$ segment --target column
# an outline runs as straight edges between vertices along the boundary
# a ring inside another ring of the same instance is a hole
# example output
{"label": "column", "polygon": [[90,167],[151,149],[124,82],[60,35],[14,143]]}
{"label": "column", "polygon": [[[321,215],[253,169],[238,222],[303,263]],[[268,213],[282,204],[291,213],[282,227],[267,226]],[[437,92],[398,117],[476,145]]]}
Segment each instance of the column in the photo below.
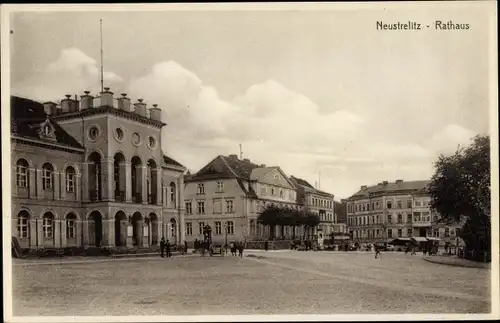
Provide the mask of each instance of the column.
{"label": "column", "polygon": [[147,223],[143,222],[142,229],[143,238],[142,245],[144,247],[149,247],[150,239],[150,233],[151,233],[149,229],[151,224],[151,222]]}
{"label": "column", "polygon": [[161,238],[163,237],[163,232],[162,227],[163,229],[163,222],[159,220],[158,219],[157,226],[157,232],[158,236],[156,245],[160,245]]}
{"label": "column", "polygon": [[[129,183],[130,179],[127,179],[126,175],[127,169],[127,167],[126,162],[121,162],[119,165],[119,178],[117,190],[124,193],[127,191],[127,183]],[[129,168],[130,170],[130,165]]]}
{"label": "column", "polygon": [[167,188],[165,185],[163,188],[162,186],[163,202],[163,206],[166,207],[167,207],[167,199],[168,197]]}
{"label": "column", "polygon": [[127,220],[126,233],[126,247],[131,248],[133,247],[133,229],[132,224],[130,224]]}
{"label": "column", "polygon": [[43,228],[43,219],[39,219],[38,222],[37,235],[37,239],[38,247],[40,248],[44,247],[44,243]]}
{"label": "column", "polygon": [[37,187],[36,193],[37,199],[42,199],[43,197],[43,193],[42,174],[42,170],[40,169],[36,169],[36,189]]}
{"label": "column", "polygon": [[113,195],[114,187],[114,158],[104,158],[101,163],[101,180],[102,200],[106,201],[114,201],[114,193]]}
{"label": "column", "polygon": [[29,168],[28,173],[29,197],[31,198],[35,198],[37,194],[37,193],[36,189],[38,184],[37,185],[36,176],[36,172],[35,168]]}
{"label": "column", "polygon": [[90,189],[89,182],[89,173],[90,175],[89,167],[91,163],[89,162],[83,162],[82,165],[83,171],[82,176],[83,174],[82,183],[82,191],[81,200],[84,202],[88,202],[90,198],[89,193],[89,187]]}
{"label": "column", "polygon": [[16,179],[17,173],[17,166],[13,164],[11,172],[12,176],[11,181],[12,181],[11,190],[11,195],[13,196],[17,196],[17,188],[18,190],[17,181],[17,177]]}
{"label": "column", "polygon": [[114,247],[115,245],[115,225],[114,220],[103,220],[103,246],[108,247]]}
{"label": "column", "polygon": [[83,227],[83,243],[84,247],[88,247],[89,245],[89,220],[84,220],[82,221]]}
{"label": "column", "polygon": [[135,222],[136,234],[136,243],[138,247],[139,247],[143,246],[143,228],[144,222],[143,220],[139,220]]}
{"label": "column", "polygon": [[155,193],[157,197],[156,205],[162,205],[162,198],[161,194],[163,193],[162,189],[161,180],[161,168],[159,168],[159,166],[157,168],[152,170],[152,173],[153,177],[156,177],[156,187],[151,189],[155,191]]}
{"label": "column", "polygon": [[53,197],[54,200],[59,200],[60,198],[60,173],[58,172],[54,172],[53,175]]}
{"label": "column", "polygon": [[179,224],[178,225],[180,242],[184,244],[185,238],[185,220],[184,213],[185,211],[183,203],[180,202],[183,201],[183,191],[184,185],[183,176],[181,175],[178,181],[178,183],[176,189],[177,190],[176,195],[176,203],[179,215],[178,220],[179,218]]}
{"label": "column", "polygon": [[81,174],[76,174],[75,177],[75,198],[77,201],[81,201],[82,199],[81,192],[82,194],[81,185]]}
{"label": "column", "polygon": [[54,220],[54,233],[54,247],[56,248],[60,248],[61,246],[61,221],[59,220]]}
{"label": "column", "polygon": [[[60,238],[61,243],[61,247],[66,247],[67,245],[67,234],[66,219],[62,220],[61,221],[61,240]],[[76,226],[76,221],[75,224]],[[76,232],[78,232],[77,230]],[[75,229],[76,231],[76,228]]]}
{"label": "column", "polygon": [[29,242],[30,248],[36,248],[37,244],[37,229],[36,224],[37,226],[37,220],[35,219],[33,219],[29,221]]}
{"label": "column", "polygon": [[[65,200],[66,198],[66,193],[67,189],[66,184],[66,174],[65,172],[61,172],[60,175],[60,181],[61,185],[60,194],[60,198],[61,200]],[[74,183],[75,187],[75,193],[76,191],[76,187],[77,183],[76,182]]]}
{"label": "column", "polygon": [[139,179],[140,177],[140,186],[138,186],[140,190],[142,197],[142,204],[147,204],[148,202],[147,189],[147,167],[145,166],[138,166],[137,172],[138,176]]}
{"label": "column", "polygon": [[83,226],[81,220],[77,220],[75,224],[75,230],[76,246],[78,247],[82,246],[82,232]]}
{"label": "column", "polygon": [[130,203],[131,201],[132,203],[132,196],[131,169],[131,164],[130,162],[126,162],[124,163],[125,167],[125,194],[126,202]]}

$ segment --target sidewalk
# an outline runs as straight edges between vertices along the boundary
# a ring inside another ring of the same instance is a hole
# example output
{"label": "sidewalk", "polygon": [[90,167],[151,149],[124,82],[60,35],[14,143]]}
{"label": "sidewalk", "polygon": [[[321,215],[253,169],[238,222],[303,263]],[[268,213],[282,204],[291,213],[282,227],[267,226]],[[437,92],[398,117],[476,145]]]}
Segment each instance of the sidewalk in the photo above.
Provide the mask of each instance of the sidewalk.
{"label": "sidewalk", "polygon": [[470,268],[474,268],[491,269],[491,263],[477,262],[468,260],[454,256],[441,256],[424,256],[424,260],[429,262],[434,263],[452,266],[465,267]]}

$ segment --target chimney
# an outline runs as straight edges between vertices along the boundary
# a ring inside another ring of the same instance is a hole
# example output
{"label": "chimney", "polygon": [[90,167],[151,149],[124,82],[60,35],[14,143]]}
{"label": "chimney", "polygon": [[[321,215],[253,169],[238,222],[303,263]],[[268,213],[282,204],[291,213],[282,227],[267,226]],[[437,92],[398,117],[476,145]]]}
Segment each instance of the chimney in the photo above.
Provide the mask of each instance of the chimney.
{"label": "chimney", "polygon": [[153,104],[153,108],[150,109],[150,118],[157,121],[161,121],[161,110],[162,109],[158,108],[158,104]]}
{"label": "chimney", "polygon": [[363,185],[362,187],[361,185],[361,190],[366,190],[367,189],[367,185]]}
{"label": "chimney", "polygon": [[147,104],[143,103],[143,99],[138,99],[138,102],[136,103],[134,103],[135,111],[135,113],[140,115],[141,116],[146,117],[147,115],[146,105]]}
{"label": "chimney", "polygon": [[388,185],[388,181],[384,181],[381,183],[385,186]]}
{"label": "chimney", "polygon": [[100,93],[100,106],[106,106],[113,107],[113,93],[109,91],[110,89],[109,87],[105,87],[103,92]]}
{"label": "chimney", "polygon": [[44,110],[46,114],[50,116],[51,115],[56,115],[57,113],[57,104],[53,102],[50,101],[48,102],[43,103],[44,107]]}
{"label": "chimney", "polygon": [[127,111],[128,112],[132,112],[131,106],[131,102],[130,98],[128,98],[126,93],[121,93],[121,97],[119,98],[118,99],[118,109]]}
{"label": "chimney", "polygon": [[403,183],[403,180],[399,179],[394,182],[399,185],[399,184]]}
{"label": "chimney", "polygon": [[74,100],[71,100],[70,105],[70,112],[76,112],[78,111],[79,103],[77,95],[75,93],[75,97]]}
{"label": "chimney", "polygon": [[94,97],[90,95],[90,91],[84,91],[85,94],[80,97],[81,101],[80,102],[80,110],[84,110],[93,108],[93,103]]}
{"label": "chimney", "polygon": [[64,96],[66,96],[66,99],[61,100],[61,107],[62,111],[61,111],[64,115],[64,113],[68,113],[70,112],[70,108],[72,101],[70,98],[72,96],[68,94]]}

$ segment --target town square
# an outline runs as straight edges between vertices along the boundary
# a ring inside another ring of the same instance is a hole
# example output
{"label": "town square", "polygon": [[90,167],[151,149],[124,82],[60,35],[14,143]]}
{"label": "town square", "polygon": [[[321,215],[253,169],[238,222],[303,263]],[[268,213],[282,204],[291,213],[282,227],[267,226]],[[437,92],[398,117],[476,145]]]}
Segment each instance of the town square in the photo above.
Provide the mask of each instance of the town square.
{"label": "town square", "polygon": [[[13,296],[6,305],[7,318],[61,317],[227,315],[414,315],[471,315],[498,316],[498,112],[491,91],[491,63],[485,58],[496,33],[489,25],[493,18],[490,1],[479,1],[472,4],[436,4],[436,8],[402,6],[390,11],[382,4],[366,11],[329,4],[332,10],[286,4],[274,8],[249,3],[251,10],[214,4],[211,11],[201,5],[145,7],[108,5],[110,10],[95,11],[63,6],[2,6],[2,47],[9,58],[2,62],[2,74],[10,76],[10,91],[2,92],[3,151],[4,193],[5,290]],[[393,25],[409,14],[419,24],[440,19],[471,27],[451,33],[432,28],[378,28],[377,21]],[[440,16],[438,7],[451,17]]]}

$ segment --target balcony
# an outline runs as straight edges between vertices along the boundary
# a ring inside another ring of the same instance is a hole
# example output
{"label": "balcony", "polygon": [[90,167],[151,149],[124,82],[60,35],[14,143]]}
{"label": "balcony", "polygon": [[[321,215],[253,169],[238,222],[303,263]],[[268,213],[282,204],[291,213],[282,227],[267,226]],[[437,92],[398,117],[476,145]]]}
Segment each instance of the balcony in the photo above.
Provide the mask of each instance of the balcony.
{"label": "balcony", "polygon": [[100,193],[98,190],[89,190],[89,198],[91,202],[92,200],[92,202],[101,200]]}
{"label": "balcony", "polygon": [[148,204],[156,204],[157,202],[157,195],[155,194],[149,194],[148,197]]}
{"label": "balcony", "polygon": [[114,193],[114,195],[115,201],[122,202],[126,201],[125,200],[125,191],[117,190]]}
{"label": "balcony", "polygon": [[132,197],[132,201],[135,203],[142,203],[142,197],[141,193],[135,193]]}
{"label": "balcony", "polygon": [[414,227],[431,227],[432,225],[430,221],[414,221],[412,225]]}

